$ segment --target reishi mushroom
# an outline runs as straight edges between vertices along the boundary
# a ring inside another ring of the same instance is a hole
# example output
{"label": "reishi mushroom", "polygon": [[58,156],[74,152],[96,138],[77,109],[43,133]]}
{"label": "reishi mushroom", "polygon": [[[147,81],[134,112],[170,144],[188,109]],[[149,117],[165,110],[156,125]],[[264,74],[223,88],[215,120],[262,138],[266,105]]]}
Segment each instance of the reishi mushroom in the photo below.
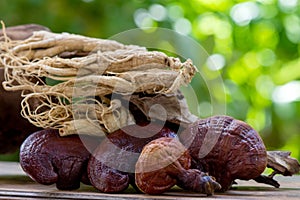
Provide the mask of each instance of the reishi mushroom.
{"label": "reishi mushroom", "polygon": [[188,149],[192,158],[192,167],[208,173],[210,175],[216,178],[216,181],[221,184],[223,192],[229,189],[235,179],[249,180],[258,177],[263,172],[267,165],[267,153],[263,142],[259,135],[254,129],[244,122],[240,121],[228,116],[215,116],[205,119],[200,119],[192,124],[180,134],[180,140]]}
{"label": "reishi mushroom", "polygon": [[101,192],[114,193],[123,191],[131,184],[139,191],[149,194],[161,194],[176,185],[186,190],[211,195],[216,191],[227,191],[236,178],[247,180],[252,179],[257,180],[267,165],[267,154],[264,144],[257,132],[246,123],[227,116],[216,116],[205,119],[199,119],[177,135],[175,131],[165,125],[153,123],[149,124],[142,122],[137,125],[130,125],[111,133],[102,141],[89,137],[85,137],[76,135],[60,137],[57,130],[45,130],[36,132],[29,136],[21,146],[20,157],[20,163],[25,172],[34,180],[43,184],[49,184],[56,183],[57,189],[75,189],[79,187],[80,181],[92,185]]}
{"label": "reishi mushroom", "polygon": [[152,141],[145,146],[136,164],[136,168],[135,179],[137,187],[143,192],[149,194],[160,194],[168,190],[176,184],[184,189],[209,195],[213,194],[215,190],[219,190],[221,187],[213,178],[202,172],[196,169],[189,169],[191,165],[191,158],[186,148],[181,144],[177,138],[159,138]]}
{"label": "reishi mushroom", "polygon": [[63,137],[59,136],[58,130],[54,130],[46,130],[38,131],[30,135],[22,144],[20,150],[20,164],[23,169],[32,179],[41,184],[48,185],[56,183],[56,187],[61,190],[65,190],[76,189],[80,187],[80,180],[84,183],[89,184],[87,176],[86,168],[90,154],[99,142],[97,139],[93,138],[75,135]]}
{"label": "reishi mushroom", "polygon": [[134,175],[136,162],[144,146],[151,141],[157,138],[164,137],[175,137],[175,132],[168,127],[153,123],[148,124],[142,123],[139,125],[131,125],[124,127],[121,129],[109,134],[105,140],[96,148],[91,157],[88,164],[88,176],[92,185],[99,190],[103,192],[112,193],[120,192],[126,189],[131,184],[135,187]]}

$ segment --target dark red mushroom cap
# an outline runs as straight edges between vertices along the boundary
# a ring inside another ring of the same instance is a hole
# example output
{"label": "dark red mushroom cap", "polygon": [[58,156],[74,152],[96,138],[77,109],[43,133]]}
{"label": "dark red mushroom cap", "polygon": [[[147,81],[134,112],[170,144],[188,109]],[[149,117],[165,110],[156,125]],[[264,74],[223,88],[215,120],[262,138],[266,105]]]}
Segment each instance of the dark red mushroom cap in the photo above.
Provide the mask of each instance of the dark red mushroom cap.
{"label": "dark red mushroom cap", "polygon": [[254,129],[244,122],[232,118],[228,116],[215,116],[205,119],[200,119],[192,124],[180,134],[180,139],[184,145],[188,148],[193,160],[193,168],[197,168],[206,171],[210,175],[216,178],[217,182],[221,184],[223,190],[228,190],[234,180],[239,179],[247,180],[256,178],[263,172],[267,165],[267,154],[266,149],[262,140],[258,133]]}
{"label": "dark red mushroom cap", "polygon": [[121,129],[109,134],[105,140],[97,147],[89,161],[88,166],[88,175],[91,182],[94,187],[103,192],[112,193],[120,192],[126,189],[131,182],[135,187],[134,175],[136,162],[144,146],[151,141],[157,138],[164,137],[175,137],[176,133],[169,128],[160,124],[150,123],[143,126],[135,125],[131,125],[124,127]]}
{"label": "dark red mushroom cap", "polygon": [[63,137],[59,136],[58,130],[42,130],[32,134],[22,143],[20,151],[20,164],[24,171],[35,181],[42,184],[48,185],[56,183],[57,189],[75,189],[79,188],[81,179],[86,183],[88,182],[86,169],[88,160],[90,156],[90,150],[91,152],[100,141],[94,138],[84,137],[80,138],[78,135],[74,135]]}

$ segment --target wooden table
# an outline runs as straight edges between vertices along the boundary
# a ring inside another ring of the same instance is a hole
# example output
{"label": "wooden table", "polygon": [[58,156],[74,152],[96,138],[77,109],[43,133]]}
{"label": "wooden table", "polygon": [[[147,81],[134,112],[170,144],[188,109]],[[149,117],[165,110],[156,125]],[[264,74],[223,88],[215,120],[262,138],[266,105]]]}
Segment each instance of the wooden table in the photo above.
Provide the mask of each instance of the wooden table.
{"label": "wooden table", "polygon": [[276,179],[281,183],[281,188],[277,189],[266,185],[257,183],[253,181],[237,181],[238,185],[233,187],[233,189],[224,193],[217,193],[213,196],[207,197],[201,194],[191,193],[182,190],[178,188],[174,188],[162,195],[155,196],[140,194],[136,194],[132,188],[127,189],[123,194],[108,194],[102,193],[93,188],[92,186],[82,185],[80,189],[73,191],[60,191],[56,189],[54,185],[46,186],[35,183],[23,172],[18,163],[8,162],[0,162],[0,199],[57,199],[87,199],[91,200],[96,199],[131,199],[165,199],[204,199],[208,200],[213,199],[278,199],[282,200],[295,199],[300,200],[300,176],[286,177],[278,176]]}

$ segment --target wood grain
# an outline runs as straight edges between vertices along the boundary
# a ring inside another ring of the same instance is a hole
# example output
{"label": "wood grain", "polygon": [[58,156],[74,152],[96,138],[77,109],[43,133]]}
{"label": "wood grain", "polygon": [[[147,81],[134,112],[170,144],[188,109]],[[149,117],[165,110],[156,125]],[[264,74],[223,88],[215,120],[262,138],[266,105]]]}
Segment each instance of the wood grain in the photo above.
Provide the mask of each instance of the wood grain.
{"label": "wood grain", "polygon": [[279,199],[281,200],[300,199],[300,176],[286,177],[279,176],[275,178],[281,183],[281,188],[275,188],[254,182],[255,181],[238,181],[238,185],[233,187],[234,188],[224,193],[217,193],[211,197],[207,197],[201,194],[187,192],[175,187],[168,192],[158,196],[154,196],[141,194],[137,194],[132,188],[127,189],[123,194],[108,194],[102,193],[93,188],[92,186],[82,185],[80,189],[72,191],[60,191],[56,189],[54,185],[47,186],[38,184],[34,182],[27,176],[23,172],[18,163],[4,162],[0,162],[0,199],[52,199],[87,199],[91,200],[96,199],[118,199],[122,200],[137,199],[160,199],[164,200],[173,199],[202,199],[204,196],[206,200],[215,199]]}

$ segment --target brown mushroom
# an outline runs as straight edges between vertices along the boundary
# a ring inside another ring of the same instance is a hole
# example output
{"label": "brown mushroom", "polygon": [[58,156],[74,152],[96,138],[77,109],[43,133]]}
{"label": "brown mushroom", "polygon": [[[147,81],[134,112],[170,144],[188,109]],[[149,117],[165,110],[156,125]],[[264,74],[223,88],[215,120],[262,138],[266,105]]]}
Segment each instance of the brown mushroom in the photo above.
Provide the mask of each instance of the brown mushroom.
{"label": "brown mushroom", "polygon": [[34,180],[39,183],[47,185],[55,183],[57,188],[63,190],[76,189],[80,187],[80,181],[88,183],[86,168],[90,154],[99,142],[97,139],[75,135],[63,137],[59,137],[58,130],[42,130],[32,134],[22,143],[20,150],[20,164],[24,171]]}
{"label": "brown mushroom", "polygon": [[134,180],[135,164],[144,146],[151,141],[160,137],[175,137],[175,132],[168,128],[158,124],[152,123],[148,124],[142,123],[140,124],[144,126],[135,125],[131,125],[124,127],[121,129],[109,134],[107,138],[97,147],[89,161],[88,166],[88,175],[91,183],[94,187],[103,192],[112,193],[120,192],[126,189],[130,183],[134,186]]}
{"label": "brown mushroom", "polygon": [[187,129],[183,131],[180,137],[181,142],[187,147],[193,159],[192,168],[196,168],[208,172],[208,174],[216,178],[216,181],[221,184],[223,191],[228,190],[235,179],[240,179],[247,180],[256,178],[263,172],[267,165],[267,153],[263,142],[259,135],[254,129],[244,122],[232,118],[228,116],[215,116],[205,119],[199,120],[190,125]]}
{"label": "brown mushroom", "polygon": [[[45,31],[49,31],[51,30],[47,27],[41,25],[35,24],[23,24],[25,25],[21,25],[8,27],[5,29],[5,34],[12,40],[24,40],[31,36],[32,36],[33,32],[36,31],[41,31],[41,30]],[[0,41],[4,40],[3,35],[4,37],[4,33],[2,29],[0,29]]]}
{"label": "brown mushroom", "polygon": [[181,187],[188,190],[205,194],[210,195],[216,190],[220,189],[221,186],[211,177],[204,173],[196,169],[189,169],[191,162],[191,158],[186,148],[175,138],[159,138],[148,143],[144,148],[136,164],[136,171],[135,178],[136,184],[141,191],[148,194],[160,194],[168,190],[176,184]]}

